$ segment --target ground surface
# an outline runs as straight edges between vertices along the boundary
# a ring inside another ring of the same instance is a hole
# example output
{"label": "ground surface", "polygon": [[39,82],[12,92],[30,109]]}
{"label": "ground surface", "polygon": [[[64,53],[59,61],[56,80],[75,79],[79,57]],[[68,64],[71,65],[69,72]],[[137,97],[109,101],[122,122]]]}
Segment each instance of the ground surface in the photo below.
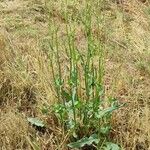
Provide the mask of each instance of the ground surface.
{"label": "ground surface", "polygon": [[[66,137],[56,125],[54,120],[51,118],[42,114],[40,110],[43,104],[52,104],[55,100],[51,88],[51,71],[48,59],[46,56],[48,41],[50,39],[49,30],[49,21],[48,8],[52,3],[51,13],[51,17],[55,19],[60,29],[59,35],[63,37],[65,33],[64,28],[66,23],[63,14],[63,8],[60,1],[50,2],[34,0],[1,0],[0,3],[0,123],[0,145],[2,150],[23,149],[35,149],[35,145],[39,145],[40,149],[57,149],[59,144],[61,150],[65,142],[65,137]],[[116,3],[112,1],[108,2],[105,8],[102,12],[106,19],[105,26],[104,25],[105,32],[100,34],[101,38],[106,39],[105,76],[105,81],[106,97],[112,96],[120,100],[119,101],[127,103],[126,107],[116,112],[113,117],[112,124],[114,130],[113,139],[118,143],[126,150],[146,150],[150,149],[150,62],[150,6],[148,2],[143,3],[143,2],[137,0],[127,1],[123,3]],[[47,133],[41,133],[29,126],[26,117],[30,116],[37,116],[49,124]],[[81,13],[84,6],[84,1],[75,1],[75,3],[69,2],[68,7],[72,15],[76,17]],[[76,23],[77,35],[77,42],[80,47],[84,47],[84,38],[80,25]],[[93,25],[93,32],[97,32]]]}

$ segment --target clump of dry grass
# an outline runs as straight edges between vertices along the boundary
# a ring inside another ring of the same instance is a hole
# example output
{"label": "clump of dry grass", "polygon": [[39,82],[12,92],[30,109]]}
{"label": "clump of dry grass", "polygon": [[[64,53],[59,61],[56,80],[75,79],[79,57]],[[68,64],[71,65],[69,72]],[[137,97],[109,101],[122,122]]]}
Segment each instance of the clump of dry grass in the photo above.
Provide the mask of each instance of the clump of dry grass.
{"label": "clump of dry grass", "polygon": [[23,118],[20,114],[16,114],[15,112],[11,112],[11,110],[7,110],[7,113],[1,112],[0,121],[1,119],[0,130],[0,141],[1,149],[3,150],[8,149],[8,150],[21,148],[22,149],[30,149],[28,142],[27,143],[26,138],[28,135],[28,124],[26,120],[24,119]]}
{"label": "clump of dry grass", "polygon": [[[148,7],[140,3],[136,3],[136,1],[129,1],[125,7],[128,7],[129,11],[122,13],[118,16],[120,23],[119,31],[112,34],[114,42],[119,45],[116,48],[116,54],[113,53],[112,55],[108,57],[108,62],[105,64],[108,69],[108,74],[105,76],[108,77],[106,81],[110,83],[110,90],[108,89],[108,95],[114,95],[119,99],[128,103],[127,107],[123,109],[118,113],[114,117],[114,123],[113,123],[116,128],[116,134],[115,138],[122,144],[125,149],[149,149],[149,128],[147,123],[149,122],[149,117],[146,115],[149,111],[148,106],[149,108],[149,95],[150,97],[149,88],[149,78],[148,71],[149,65],[145,65],[150,61],[147,61],[149,56],[149,42],[145,42],[149,39],[149,16],[145,12]],[[115,29],[116,24],[113,28]],[[146,127],[146,132],[144,131]],[[131,18],[131,20],[127,19]],[[143,123],[143,119],[145,120]],[[130,7],[127,6],[130,5]]]}

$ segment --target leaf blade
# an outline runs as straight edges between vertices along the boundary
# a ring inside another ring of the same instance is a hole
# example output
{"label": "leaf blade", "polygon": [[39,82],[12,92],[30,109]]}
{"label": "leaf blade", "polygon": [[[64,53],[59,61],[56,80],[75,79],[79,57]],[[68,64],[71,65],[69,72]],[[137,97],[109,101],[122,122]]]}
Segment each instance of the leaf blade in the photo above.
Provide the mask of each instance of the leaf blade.
{"label": "leaf blade", "polygon": [[68,147],[73,148],[81,148],[85,146],[85,145],[89,145],[89,146],[93,144],[94,143],[98,144],[99,142],[98,136],[95,134],[91,135],[88,139],[88,137],[85,137],[75,142],[70,143],[69,142]]}
{"label": "leaf blade", "polygon": [[40,120],[38,118],[34,118],[30,117],[26,119],[29,121],[27,122],[29,122],[33,125],[40,127],[44,127],[44,123]]}

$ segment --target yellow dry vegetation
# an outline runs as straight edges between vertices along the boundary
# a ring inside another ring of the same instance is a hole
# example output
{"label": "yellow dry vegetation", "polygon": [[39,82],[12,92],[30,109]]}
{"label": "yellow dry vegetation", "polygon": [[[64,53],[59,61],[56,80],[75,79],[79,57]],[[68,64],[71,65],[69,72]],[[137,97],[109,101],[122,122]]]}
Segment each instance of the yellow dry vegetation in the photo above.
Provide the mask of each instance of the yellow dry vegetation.
{"label": "yellow dry vegetation", "polygon": [[[0,149],[5,150],[29,149],[53,150],[60,149],[65,150],[68,135],[64,135],[61,128],[57,126],[57,121],[50,115],[45,116],[41,112],[41,108],[46,104],[53,104],[56,100],[52,86],[52,74],[49,61],[47,56],[48,42],[50,40],[49,29],[49,19],[48,10],[51,9],[51,16],[57,23],[60,29],[59,31],[60,43],[63,36],[65,36],[65,24],[68,24],[65,20],[63,6],[63,0],[59,0],[55,1],[51,0],[15,0],[11,1],[7,0],[0,0]],[[150,5],[149,1],[132,0],[128,0],[120,2],[111,0],[103,0],[102,3],[106,7],[99,13],[99,8],[92,4],[97,15],[104,15],[105,20],[104,31],[98,31],[93,24],[92,28],[94,34],[99,36],[102,41],[105,40],[105,49],[106,53],[105,60],[105,93],[106,97],[114,97],[123,103],[127,103],[127,105],[114,113],[112,121],[113,130],[110,136],[114,140],[121,145],[123,150],[150,150],[150,62]],[[48,124],[46,131],[43,133],[37,131],[28,124],[27,119],[30,116],[35,116],[40,118]],[[78,0],[74,1],[68,0],[68,4],[67,8],[70,10],[70,14],[77,18],[82,11],[86,0]],[[76,34],[76,41],[79,48],[84,48],[85,41],[82,26],[75,22]]]}

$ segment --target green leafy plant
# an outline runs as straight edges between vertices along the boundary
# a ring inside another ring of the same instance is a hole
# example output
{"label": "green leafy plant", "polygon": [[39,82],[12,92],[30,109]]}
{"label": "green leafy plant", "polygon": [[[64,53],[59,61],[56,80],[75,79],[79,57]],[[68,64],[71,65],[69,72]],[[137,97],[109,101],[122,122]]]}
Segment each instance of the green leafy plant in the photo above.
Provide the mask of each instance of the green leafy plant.
{"label": "green leafy plant", "polygon": [[[91,146],[96,149],[108,149],[117,150],[118,145],[109,142],[108,136],[111,129],[111,124],[110,124],[112,112],[118,109],[124,105],[118,105],[117,100],[113,99],[109,100],[105,99],[104,86],[103,80],[104,74],[104,68],[105,48],[104,44],[95,37],[92,31],[93,11],[90,3],[87,1],[86,7],[83,13],[83,16],[80,16],[81,22],[83,26],[85,42],[86,51],[78,48],[75,42],[76,35],[76,31],[74,27],[73,23],[69,16],[69,14],[66,7],[65,17],[68,24],[66,24],[66,36],[61,46],[59,42],[59,28],[55,22],[55,20],[53,21],[54,27],[50,27],[51,40],[49,44],[50,50],[49,56],[51,65],[54,84],[54,90],[58,99],[58,103],[52,106],[52,112],[54,113],[65,132],[70,132],[70,144],[68,144],[68,147],[73,148],[83,148],[86,146]],[[61,61],[61,51],[65,49],[65,55],[67,58],[68,73],[64,77],[63,70],[65,67]],[[99,28],[102,19],[97,18],[97,28]],[[104,107],[107,102],[108,107]]]}

